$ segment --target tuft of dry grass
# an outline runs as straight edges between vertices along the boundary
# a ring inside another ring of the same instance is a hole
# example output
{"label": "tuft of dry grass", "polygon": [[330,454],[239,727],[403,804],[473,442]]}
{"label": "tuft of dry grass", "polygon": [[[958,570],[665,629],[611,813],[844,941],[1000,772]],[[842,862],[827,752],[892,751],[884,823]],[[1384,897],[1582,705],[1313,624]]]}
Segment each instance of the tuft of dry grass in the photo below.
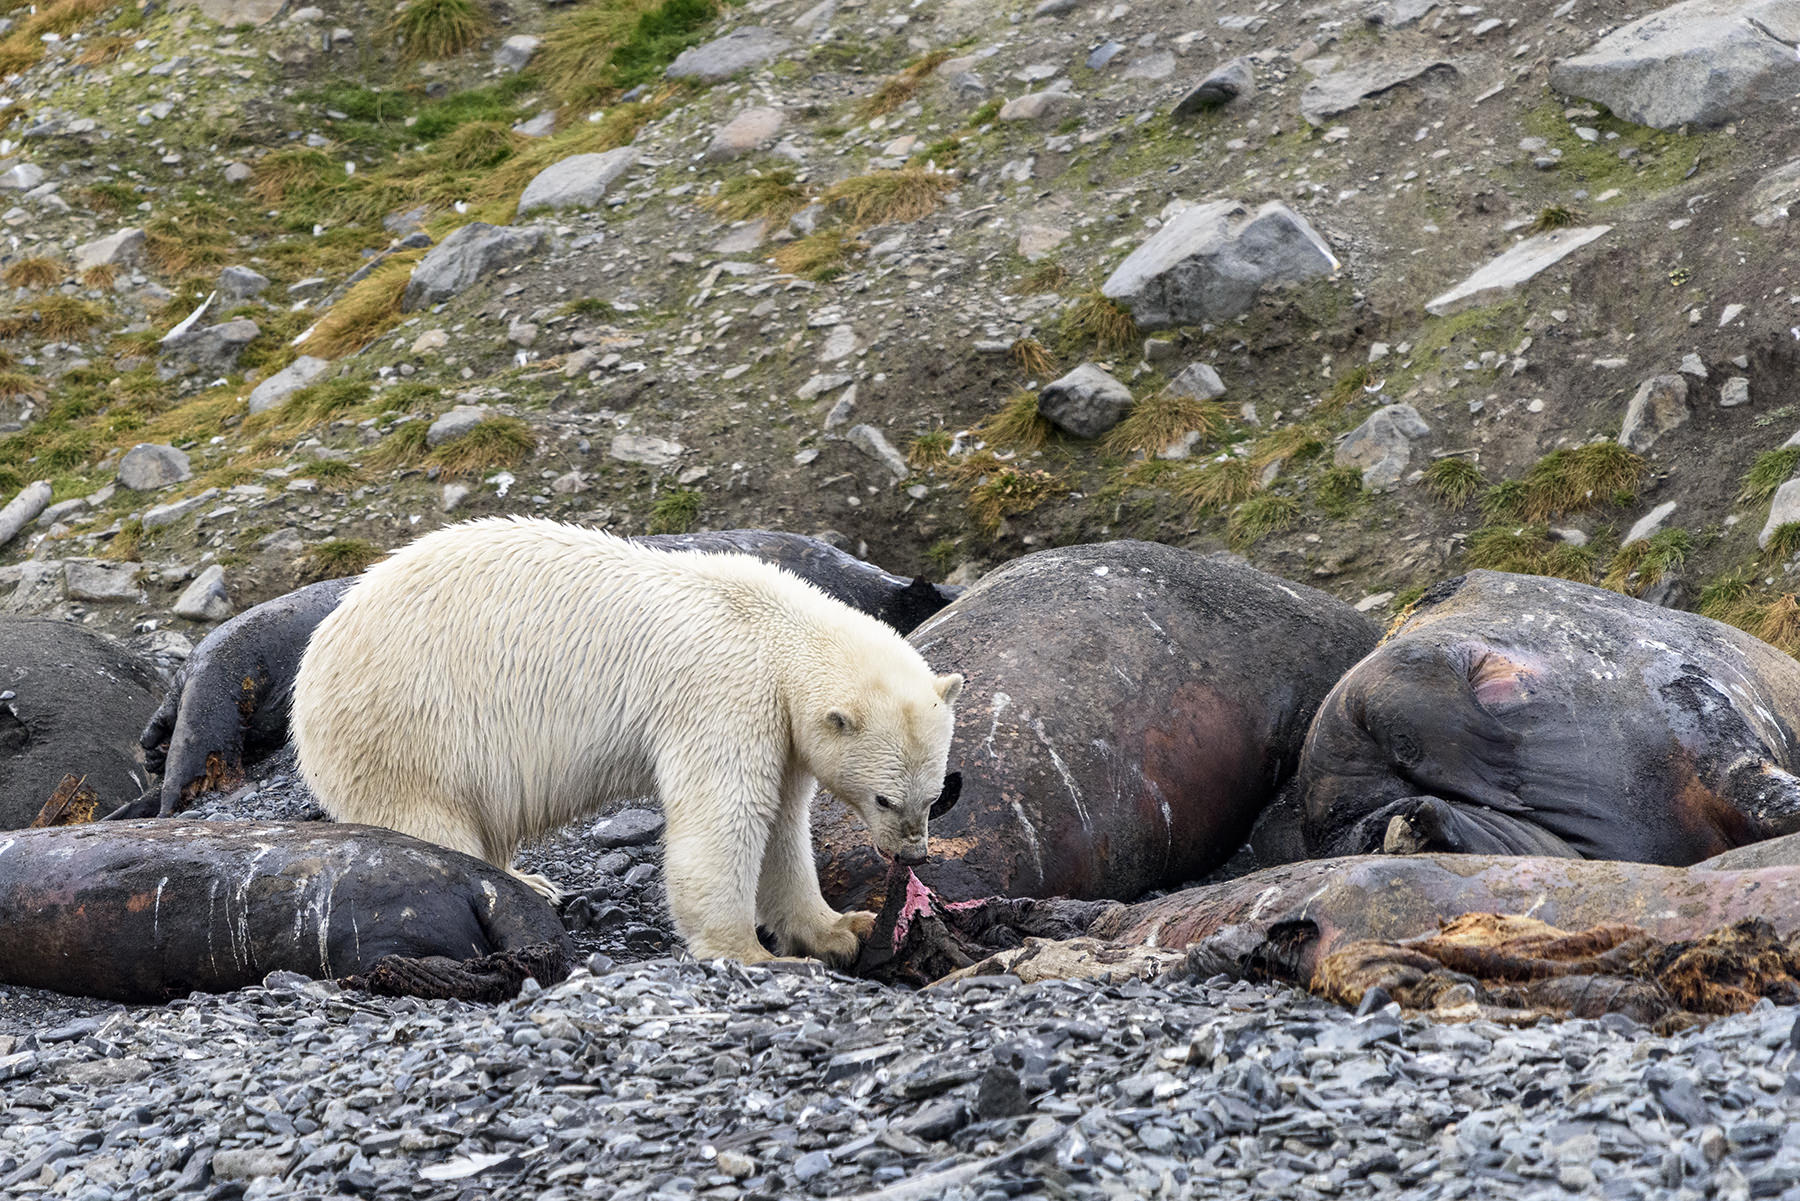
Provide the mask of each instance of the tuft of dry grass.
{"label": "tuft of dry grass", "polygon": [[134,517],[123,522],[119,530],[109,542],[100,556],[105,559],[118,562],[126,562],[135,561],[138,557],[145,530],[141,519]]}
{"label": "tuft of dry grass", "polygon": [[1005,518],[1030,512],[1051,497],[1067,489],[1046,472],[1000,461],[988,454],[967,496],[967,505],[970,516],[977,528],[990,537],[998,534]]}
{"label": "tuft of dry grass", "polygon": [[1375,377],[1373,370],[1367,363],[1356,365],[1336,378],[1319,403],[1318,409],[1325,413],[1337,413],[1348,407],[1353,400],[1362,395],[1364,390]]}
{"label": "tuft of dry grass", "polygon": [[1191,431],[1199,431],[1202,440],[1212,440],[1228,426],[1229,420],[1225,407],[1217,402],[1200,400],[1164,389],[1135,403],[1123,419],[1104,436],[1103,447],[1106,452],[1123,455],[1139,452],[1152,459]]}
{"label": "tuft of dry grass", "polygon": [[81,273],[80,280],[84,287],[97,290],[110,290],[118,279],[118,268],[112,264],[98,264],[88,268]]}
{"label": "tuft of dry grass", "polygon": [[1,277],[8,286],[31,289],[42,289],[59,283],[68,276],[68,267],[62,261],[46,256],[33,256],[16,260],[8,265]]}
{"label": "tuft of dry grass", "polygon": [[1427,493],[1440,502],[1454,508],[1460,508],[1485,485],[1485,478],[1478,465],[1468,460],[1454,456],[1436,460],[1425,470],[1423,484]]}
{"label": "tuft of dry grass", "polygon": [[335,538],[319,543],[308,549],[304,556],[301,575],[305,583],[356,575],[386,556],[386,552],[371,542],[357,538]]}
{"label": "tuft of dry grass", "polygon": [[492,19],[484,5],[475,0],[409,0],[385,29],[386,34],[401,44],[403,58],[409,61],[449,58],[468,50],[480,42],[492,26]]}
{"label": "tuft of dry grass", "polygon": [[536,442],[526,422],[516,417],[496,417],[484,420],[459,437],[443,443],[430,454],[429,461],[440,467],[444,475],[452,478],[516,465],[536,449]]}
{"label": "tuft of dry grass", "polygon": [[1800,468],[1800,445],[1770,450],[1759,455],[1743,478],[1738,500],[1742,504],[1759,504],[1770,500],[1782,484],[1795,476],[1796,470]]}
{"label": "tuft of dry grass", "polygon": [[1071,279],[1071,274],[1065,266],[1055,260],[1043,260],[1034,265],[1021,279],[1021,290],[1027,294],[1056,293],[1066,289]]}
{"label": "tuft of dry grass", "polygon": [[772,253],[772,260],[779,271],[816,282],[823,282],[835,278],[847,269],[846,260],[860,246],[845,230],[828,228],[780,247]]}
{"label": "tuft of dry grass", "polygon": [[302,344],[305,353],[328,359],[336,359],[364,347],[397,324],[401,317],[400,306],[417,254],[393,258],[348,290],[326,314]]}
{"label": "tuft of dry grass", "polygon": [[724,182],[717,193],[699,200],[700,206],[728,220],[764,219],[777,224],[785,221],[810,203],[810,197],[805,187],[797,183],[795,170],[787,168],[776,168],[765,172],[753,170],[733,175]]}
{"label": "tuft of dry grass", "polygon": [[722,0],[592,0],[574,7],[548,27],[532,68],[551,93],[567,107],[579,109],[610,103],[619,93],[658,77],[670,59],[700,37],[724,7]]}
{"label": "tuft of dry grass", "polygon": [[1037,393],[1022,389],[1008,397],[997,410],[975,426],[971,432],[988,445],[1023,453],[1030,453],[1042,448],[1054,431],[1054,426],[1039,413]]}
{"label": "tuft of dry grass", "polygon": [[1303,462],[1314,458],[1325,449],[1328,432],[1321,426],[1296,424],[1275,430],[1258,440],[1251,449],[1248,462],[1259,471],[1275,463]]}
{"label": "tuft of dry grass", "polygon": [[133,39],[122,35],[108,35],[88,40],[74,60],[76,66],[99,66],[121,57],[133,43]]}
{"label": "tuft of dry grass", "polygon": [[1135,349],[1141,342],[1142,334],[1130,311],[1098,290],[1094,289],[1082,294],[1063,318],[1063,333],[1079,345],[1090,343],[1103,352],[1126,352]]}
{"label": "tuft of dry grass", "polygon": [[1300,503],[1295,497],[1274,493],[1264,493],[1242,502],[1228,520],[1227,533],[1228,541],[1234,549],[1242,551],[1266,536],[1286,530],[1298,522],[1300,515]]}
{"label": "tuft of dry grass", "polygon": [[897,170],[876,172],[843,180],[827,189],[821,198],[825,203],[842,206],[852,229],[858,231],[879,225],[894,223],[903,224],[916,221],[936,211],[946,193],[954,189],[957,182],[954,176],[920,165],[908,165]]}
{"label": "tuft of dry grass", "polygon": [[1787,522],[1776,526],[1770,534],[1769,540],[1762,552],[1764,559],[1772,563],[1787,562],[1800,552],[1800,522]]}
{"label": "tuft of dry grass", "polygon": [[1692,548],[1692,538],[1686,530],[1668,529],[1659,532],[1647,539],[1640,539],[1623,546],[1613,557],[1601,582],[1603,587],[1632,596],[1641,596],[1681,566]]}
{"label": "tuft of dry grass", "polygon": [[1649,467],[1644,459],[1615,442],[1603,441],[1554,451],[1540,459],[1521,480],[1508,481],[1489,489],[1483,500],[1483,507],[1490,517],[1533,525],[1569,513],[1626,501]]}
{"label": "tuft of dry grass", "polygon": [[38,322],[37,333],[47,340],[69,341],[82,337],[102,323],[105,314],[96,306],[71,296],[58,295],[44,298],[37,306]]}
{"label": "tuft of dry grass", "polygon": [[1536,233],[1571,227],[1579,223],[1584,217],[1580,210],[1560,205],[1550,205],[1541,209],[1530,227],[1529,232]]}
{"label": "tuft of dry grass", "polygon": [[1591,546],[1578,547],[1573,544],[1551,540],[1544,526],[1502,526],[1485,526],[1470,535],[1465,548],[1465,561],[1468,567],[1523,574],[1551,576],[1590,584],[1594,582],[1597,554]]}
{"label": "tuft of dry grass", "polygon": [[907,460],[910,467],[919,472],[935,472],[946,468],[951,464],[950,451],[955,440],[947,430],[938,429],[929,431],[915,438],[908,450]]}
{"label": "tuft of dry grass", "polygon": [[1248,459],[1228,457],[1191,468],[1176,477],[1170,487],[1171,494],[1189,503],[1196,511],[1220,509],[1244,502],[1261,489],[1260,473]]}
{"label": "tuft of dry grass", "polygon": [[858,105],[858,114],[865,120],[888,113],[902,106],[915,95],[926,78],[941,64],[953,55],[949,49],[939,49],[927,53],[899,72],[886,78],[878,89]]}
{"label": "tuft of dry grass", "polygon": [[1758,638],[1792,656],[1800,657],[1800,603],[1792,592],[1782,595],[1763,609],[1753,631]]}
{"label": "tuft of dry grass", "polygon": [[461,171],[477,170],[495,167],[513,157],[529,140],[501,122],[479,121],[460,126],[442,140],[434,157],[449,167]]}
{"label": "tuft of dry grass", "polygon": [[1034,337],[1022,337],[1012,342],[1008,352],[1010,360],[1027,376],[1041,377],[1052,373],[1055,367],[1055,361],[1049,350]]}
{"label": "tuft of dry grass", "polygon": [[412,465],[422,461],[427,451],[426,438],[430,424],[430,420],[416,419],[400,423],[363,458],[369,467],[386,470]]}

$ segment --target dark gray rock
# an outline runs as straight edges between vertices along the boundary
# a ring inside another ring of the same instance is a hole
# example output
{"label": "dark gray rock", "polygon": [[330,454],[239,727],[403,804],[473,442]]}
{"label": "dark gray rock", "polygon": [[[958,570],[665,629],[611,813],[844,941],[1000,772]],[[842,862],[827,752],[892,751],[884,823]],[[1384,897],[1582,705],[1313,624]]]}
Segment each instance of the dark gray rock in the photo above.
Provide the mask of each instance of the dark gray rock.
{"label": "dark gray rock", "polygon": [[256,297],[270,285],[268,278],[249,268],[241,266],[228,266],[221,271],[217,286],[222,295],[231,299],[246,299]]}
{"label": "dark gray rock", "polygon": [[261,334],[260,327],[249,318],[238,318],[226,322],[188,329],[178,337],[164,339],[160,346],[160,352],[165,364],[180,364],[191,368],[210,372],[227,373],[236,368],[238,358],[246,346]]}
{"label": "dark gray rock", "polygon": [[517,212],[522,216],[538,209],[558,210],[591,207],[598,204],[611,186],[637,161],[638,153],[634,147],[626,146],[603,152],[568,156],[544,169],[528,183],[519,200]]}
{"label": "dark gray rock", "polygon": [[771,29],[752,26],[738,29],[705,44],[682,51],[664,73],[669,79],[695,79],[704,82],[715,82],[776,59],[792,47],[792,42]]}
{"label": "dark gray rock", "polygon": [[1364,489],[1383,490],[1395,486],[1404,475],[1411,458],[1411,440],[1429,435],[1430,428],[1411,405],[1393,404],[1377,410],[1347,435],[1335,452],[1334,461],[1337,466],[1361,469]]}
{"label": "dark gray rock", "polygon": [[1176,119],[1184,119],[1253,95],[1255,90],[1255,76],[1250,60],[1240,56],[1218,66],[1178,102],[1172,114]]}
{"label": "dark gray rock", "polygon": [[1039,394],[1038,409],[1040,414],[1059,428],[1077,437],[1096,438],[1117,425],[1131,408],[1134,399],[1128,387],[1093,363],[1083,363],[1067,374],[1044,387]]}
{"label": "dark gray rock", "polygon": [[628,809],[597,821],[589,828],[588,839],[595,847],[608,848],[639,846],[655,842],[661,835],[664,828],[664,818],[660,812],[644,809]]}
{"label": "dark gray rock", "polygon": [[496,226],[481,221],[462,226],[431,250],[415,267],[402,299],[402,311],[411,311],[449,300],[495,272],[521,263],[542,249],[548,236],[542,227]]}
{"label": "dark gray rock", "polygon": [[134,491],[153,491],[191,478],[190,460],[186,453],[169,445],[140,443],[127,452],[120,461],[117,476],[120,485]]}

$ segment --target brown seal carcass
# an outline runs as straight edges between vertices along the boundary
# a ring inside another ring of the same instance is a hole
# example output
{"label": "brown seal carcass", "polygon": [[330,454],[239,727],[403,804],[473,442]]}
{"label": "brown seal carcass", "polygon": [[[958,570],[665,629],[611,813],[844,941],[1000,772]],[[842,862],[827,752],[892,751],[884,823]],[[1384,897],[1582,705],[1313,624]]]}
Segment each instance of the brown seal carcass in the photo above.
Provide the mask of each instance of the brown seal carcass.
{"label": "brown seal carcass", "polygon": [[1383,851],[1569,856],[1680,865],[1800,828],[1800,762],[1800,662],[1731,626],[1569,581],[1478,570],[1430,589],[1379,649],[1348,672],[1324,701],[1309,735],[1295,786],[1308,852],[1317,857]]}
{"label": "brown seal carcass", "polygon": [[[949,764],[952,784],[960,773],[961,801],[932,823],[932,861],[916,870],[923,884],[951,902],[989,896],[1129,899],[1196,879],[1228,858],[1293,771],[1312,713],[1340,675],[1374,646],[1378,632],[1360,614],[1324,593],[1268,575],[1233,559],[1135,540],[1040,551],[1004,565],[912,632],[909,639],[936,669],[966,676]],[[819,812],[821,879],[827,899],[840,908],[866,908],[882,895],[886,870],[845,808],[828,800]]]}
{"label": "brown seal carcass", "polygon": [[0,983],[129,1002],[162,1002],[197,991],[220,992],[257,983],[276,970],[325,979],[350,978],[377,991],[492,1000],[515,993],[524,973],[550,983],[565,976],[574,948],[555,912],[523,883],[479,860],[386,830],[360,826],[147,819],[0,833]]}

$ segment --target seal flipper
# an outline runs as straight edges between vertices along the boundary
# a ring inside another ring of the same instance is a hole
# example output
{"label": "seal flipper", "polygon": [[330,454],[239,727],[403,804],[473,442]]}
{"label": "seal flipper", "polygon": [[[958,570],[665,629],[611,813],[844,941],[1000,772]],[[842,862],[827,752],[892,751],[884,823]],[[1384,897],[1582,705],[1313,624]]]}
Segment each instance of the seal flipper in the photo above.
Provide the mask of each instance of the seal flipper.
{"label": "seal flipper", "polygon": [[1386,671],[1364,688],[1361,699],[1361,725],[1389,759],[1390,769],[1423,796],[1476,803],[1503,812],[1523,815],[1530,811],[1515,793],[1521,782],[1516,753],[1520,739],[1480,704],[1468,667],[1443,650],[1420,642],[1391,647]]}
{"label": "seal flipper", "polygon": [[1446,853],[1581,858],[1580,852],[1540,825],[1495,810],[1455,804],[1437,797],[1421,796],[1394,802],[1360,821],[1351,835],[1367,851],[1388,854]]}
{"label": "seal flipper", "polygon": [[1754,842],[1800,831],[1800,778],[1763,759],[1747,756],[1734,762],[1726,772],[1722,793],[1755,828],[1755,834],[1746,841]]}

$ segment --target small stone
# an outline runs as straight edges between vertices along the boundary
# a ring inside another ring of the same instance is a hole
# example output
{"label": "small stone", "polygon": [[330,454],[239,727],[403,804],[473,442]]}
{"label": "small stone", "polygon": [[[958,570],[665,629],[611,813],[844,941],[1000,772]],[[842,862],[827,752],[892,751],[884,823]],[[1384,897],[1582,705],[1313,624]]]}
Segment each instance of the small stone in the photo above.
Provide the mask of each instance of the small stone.
{"label": "small stone", "polygon": [[109,563],[81,560],[69,560],[64,567],[64,589],[69,599],[103,603],[116,602],[139,604],[147,603],[148,597],[137,578],[144,566],[140,563]]}
{"label": "small stone", "polygon": [[410,353],[416,355],[435,352],[445,349],[449,343],[448,331],[441,329],[431,329],[422,333],[415,339],[410,348]]}
{"label": "small stone", "polygon": [[737,1151],[722,1151],[716,1156],[715,1165],[720,1173],[734,1179],[744,1179],[754,1174],[756,1170],[756,1162],[749,1156]]}
{"label": "small stone", "polygon": [[531,60],[542,43],[540,38],[526,34],[509,36],[494,53],[493,60],[496,66],[502,69],[515,72],[523,69]]}
{"label": "small stone", "polygon": [[1700,355],[1696,353],[1690,353],[1683,356],[1678,369],[1683,374],[1702,380],[1708,379],[1708,371]]}
{"label": "small stone", "polygon": [[1255,93],[1255,78],[1250,59],[1239,57],[1218,66],[1178,102],[1172,114],[1177,119],[1185,119]]}
{"label": "small stone", "polygon": [[1201,401],[1214,399],[1225,394],[1226,389],[1216,370],[1210,364],[1196,362],[1191,364],[1170,381],[1167,390],[1174,395]]}
{"label": "small stone", "polygon": [[120,461],[117,477],[121,485],[134,491],[153,491],[191,478],[190,461],[185,453],[169,445],[140,443],[127,452]]}
{"label": "small stone", "polygon": [[259,383],[248,396],[248,411],[252,414],[261,413],[279,405],[295,392],[321,378],[333,365],[329,360],[308,355],[301,355],[285,368]]}
{"label": "small stone", "polygon": [[681,52],[665,71],[665,77],[671,79],[691,78],[706,82],[716,82],[775,59],[791,48],[792,42],[769,29],[750,26],[737,29],[724,36]]}
{"label": "small stone", "polygon": [[217,286],[221,294],[230,299],[248,299],[257,296],[270,285],[270,279],[251,269],[241,266],[228,266],[221,271]]}
{"label": "small stone", "polygon": [[1721,407],[1735,407],[1748,404],[1750,400],[1749,380],[1745,377],[1734,376],[1727,379],[1721,387],[1720,402]]}
{"label": "small stone", "polygon": [[1133,404],[1133,395],[1127,386],[1093,363],[1083,363],[1066,375],[1048,385],[1039,392],[1038,412],[1059,428],[1077,437],[1096,438],[1110,430],[1122,420]]}
{"label": "small stone", "polygon": [[824,1151],[811,1151],[799,1157],[794,1163],[793,1170],[796,1180],[803,1184],[807,1183],[828,1171],[832,1165],[830,1155]]}
{"label": "small stone", "polygon": [[588,830],[588,840],[597,847],[610,848],[645,845],[653,842],[661,836],[665,823],[661,812],[644,809],[626,809],[616,814],[599,819]]}
{"label": "small stone", "polygon": [[492,410],[486,406],[474,405],[457,405],[433,421],[426,433],[426,446],[434,448],[446,442],[465,435],[492,415]]}
{"label": "small stone", "polygon": [[136,263],[141,254],[147,236],[142,229],[126,228],[105,237],[77,246],[74,252],[74,268],[79,273],[101,266],[127,267]]}
{"label": "small stone", "polygon": [[473,222],[458,229],[437,245],[415,266],[401,301],[402,312],[409,312],[450,299],[496,271],[521,263],[545,246],[547,231],[537,227],[496,226],[483,222]]}
{"label": "small stone", "polygon": [[224,168],[223,175],[226,181],[231,184],[238,185],[249,182],[254,176],[254,171],[246,164],[234,160]]}
{"label": "small stone", "polygon": [[193,621],[218,622],[230,617],[234,611],[224,584],[223,568],[218,564],[211,564],[183,591],[172,608],[174,615]]}
{"label": "small stone", "polygon": [[739,113],[716,131],[703,155],[707,161],[718,162],[731,161],[773,140],[785,124],[785,114],[782,109],[766,106],[757,106]]}
{"label": "small stone", "polygon": [[620,461],[654,467],[665,467],[675,462],[684,451],[684,447],[678,443],[657,437],[644,435],[622,434],[614,437],[609,448],[609,456]]}
{"label": "small stone", "polygon": [[600,203],[611,186],[637,161],[638,153],[634,147],[627,146],[603,152],[573,155],[558,161],[537,174],[525,188],[519,199],[517,213],[522,216],[541,207],[556,210],[575,208],[590,208]]}
{"label": "small stone", "polygon": [[1411,458],[1411,440],[1429,435],[1430,428],[1411,405],[1395,404],[1378,409],[1346,436],[1334,454],[1335,466],[1361,468],[1364,488],[1374,492],[1394,487],[1404,475]]}
{"label": "small stone", "polygon": [[1004,122],[1018,122],[1039,120],[1056,114],[1078,102],[1079,98],[1072,93],[1060,90],[1047,90],[1024,95],[1007,102],[999,111],[997,119]]}
{"label": "small stone", "polygon": [[1646,540],[1661,530],[1664,522],[1677,509],[1677,501],[1667,501],[1656,506],[1633,525],[1621,542],[1622,547],[1641,540]]}
{"label": "small stone", "polygon": [[1688,383],[1682,375],[1666,374],[1652,377],[1643,381],[1629,403],[1618,441],[1627,448],[1640,454],[1648,451],[1662,435],[1685,424],[1689,419]]}
{"label": "small stone", "polygon": [[881,431],[872,425],[860,424],[850,428],[846,435],[846,440],[865,455],[886,467],[896,480],[905,479],[910,473],[910,469],[903,455],[889,443]]}

